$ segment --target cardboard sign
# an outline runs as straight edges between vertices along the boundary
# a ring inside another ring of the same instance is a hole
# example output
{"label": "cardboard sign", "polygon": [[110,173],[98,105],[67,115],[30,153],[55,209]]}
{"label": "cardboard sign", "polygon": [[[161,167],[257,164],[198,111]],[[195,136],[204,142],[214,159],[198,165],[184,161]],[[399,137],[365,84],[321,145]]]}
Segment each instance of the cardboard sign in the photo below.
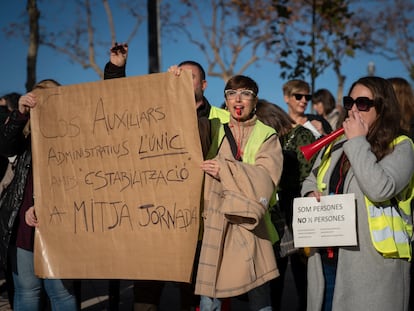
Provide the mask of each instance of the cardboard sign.
{"label": "cardboard sign", "polygon": [[319,203],[314,197],[295,198],[293,209],[293,223],[294,247],[317,247],[340,246],[350,246],[357,245],[355,206],[355,198],[354,194],[343,194],[341,195],[336,195],[322,196]]}
{"label": "cardboard sign", "polygon": [[190,72],[184,71],[180,77],[166,73],[58,87],[35,91],[38,104],[31,114],[35,206],[39,224],[35,236],[35,270],[37,275],[46,278],[141,279],[183,281],[190,281],[199,228],[199,209],[203,174],[200,168],[202,156],[194,98],[192,79]]}

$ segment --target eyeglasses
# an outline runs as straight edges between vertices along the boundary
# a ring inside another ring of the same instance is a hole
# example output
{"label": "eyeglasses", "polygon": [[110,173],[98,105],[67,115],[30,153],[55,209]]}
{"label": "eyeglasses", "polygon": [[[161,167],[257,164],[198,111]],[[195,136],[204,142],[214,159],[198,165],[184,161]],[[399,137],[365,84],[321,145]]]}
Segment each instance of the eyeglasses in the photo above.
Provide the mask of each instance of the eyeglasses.
{"label": "eyeglasses", "polygon": [[291,95],[294,96],[297,101],[298,99],[298,101],[302,99],[304,96],[305,98],[305,100],[308,101],[312,98],[312,95],[308,94],[303,94],[295,93]]}
{"label": "eyeglasses", "polygon": [[346,110],[351,110],[353,105],[355,103],[358,110],[361,111],[368,111],[370,108],[374,106],[374,101],[370,99],[367,97],[358,97],[354,100],[352,97],[348,96],[344,96],[343,99],[343,105]]}
{"label": "eyeglasses", "polygon": [[252,90],[236,90],[228,89],[223,93],[225,93],[225,97],[228,99],[234,99],[239,95],[242,100],[250,100],[257,96],[256,95]]}

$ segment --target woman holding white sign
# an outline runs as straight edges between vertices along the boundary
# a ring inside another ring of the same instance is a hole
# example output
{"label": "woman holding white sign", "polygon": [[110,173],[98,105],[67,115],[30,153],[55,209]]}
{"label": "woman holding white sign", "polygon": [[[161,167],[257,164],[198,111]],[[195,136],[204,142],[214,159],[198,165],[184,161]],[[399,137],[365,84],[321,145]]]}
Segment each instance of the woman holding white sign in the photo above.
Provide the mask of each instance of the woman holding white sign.
{"label": "woman holding white sign", "polygon": [[314,196],[319,201],[321,195],[354,193],[356,200],[356,225],[358,245],[351,247],[336,246],[312,250],[308,263],[308,310],[407,310],[409,295],[409,277],[411,253],[410,242],[412,231],[412,223],[410,203],[412,195],[412,180],[414,169],[414,159],[413,144],[400,127],[400,112],[397,100],[391,84],[387,80],[377,77],[364,77],[355,82],[351,87],[349,94],[342,99],[344,107],[349,113],[343,124],[344,134],[320,152],[310,175],[303,183],[302,196]]}

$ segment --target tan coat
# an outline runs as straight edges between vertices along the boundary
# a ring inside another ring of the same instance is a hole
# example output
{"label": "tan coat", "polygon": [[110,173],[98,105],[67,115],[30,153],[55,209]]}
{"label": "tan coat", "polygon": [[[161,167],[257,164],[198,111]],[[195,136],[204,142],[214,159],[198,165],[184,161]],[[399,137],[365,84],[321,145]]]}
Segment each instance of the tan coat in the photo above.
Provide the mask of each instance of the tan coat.
{"label": "tan coat", "polygon": [[218,155],[216,159],[220,166],[220,181],[206,175],[205,196],[205,202],[203,215],[204,221],[204,234],[197,275],[196,294],[220,298],[237,296],[263,284],[279,275],[272,247],[263,217],[267,209],[270,198],[279,180],[282,168],[282,154],[280,145],[276,134],[264,142],[256,156],[256,163],[253,165],[237,161],[233,158],[227,139],[224,139]]}

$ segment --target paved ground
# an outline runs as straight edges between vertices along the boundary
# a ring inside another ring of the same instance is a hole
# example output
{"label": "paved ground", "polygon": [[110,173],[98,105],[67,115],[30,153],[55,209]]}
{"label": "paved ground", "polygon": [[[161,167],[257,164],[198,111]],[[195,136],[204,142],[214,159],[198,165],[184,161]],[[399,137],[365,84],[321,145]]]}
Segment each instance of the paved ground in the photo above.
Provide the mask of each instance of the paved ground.
{"label": "paved ground", "polygon": [[[81,285],[81,310],[86,311],[111,311],[108,302],[108,281],[104,280],[82,280]],[[159,311],[179,311],[179,291],[177,286],[172,283],[167,283],[162,296],[161,303],[159,307]],[[120,298],[119,311],[133,311],[133,281],[122,280],[120,286]],[[296,294],[293,285],[289,267],[286,280],[286,286],[282,303],[282,311],[291,311],[296,309]],[[231,311],[249,311],[247,302],[236,299],[232,299]],[[7,298],[3,293],[0,297],[0,311],[7,311],[12,310],[9,305]],[[0,284],[5,281],[4,280],[0,280]]]}

